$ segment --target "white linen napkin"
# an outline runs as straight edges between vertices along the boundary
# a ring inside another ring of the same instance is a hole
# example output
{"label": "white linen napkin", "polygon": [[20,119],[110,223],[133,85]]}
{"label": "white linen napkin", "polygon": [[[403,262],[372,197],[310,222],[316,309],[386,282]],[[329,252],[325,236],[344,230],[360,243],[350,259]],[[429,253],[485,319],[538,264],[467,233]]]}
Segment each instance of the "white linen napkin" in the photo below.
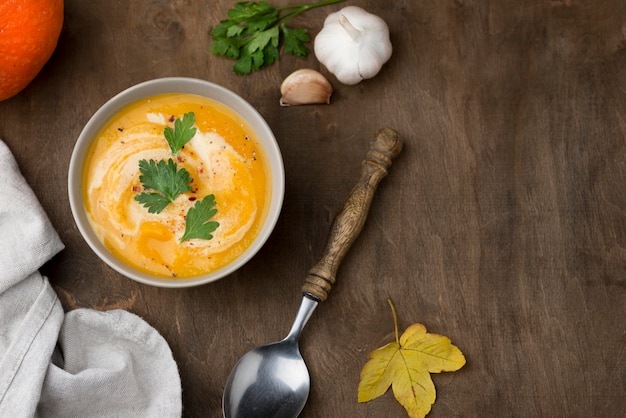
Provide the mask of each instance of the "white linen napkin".
{"label": "white linen napkin", "polygon": [[167,343],[158,332],[137,315],[121,310],[103,312],[87,309],[79,309],[64,313],[58,298],[49,283],[38,271],[43,264],[63,249],[63,245],[34,194],[23,177],[9,148],[0,139],[0,417],[178,417],[182,415],[181,384],[177,366]]}

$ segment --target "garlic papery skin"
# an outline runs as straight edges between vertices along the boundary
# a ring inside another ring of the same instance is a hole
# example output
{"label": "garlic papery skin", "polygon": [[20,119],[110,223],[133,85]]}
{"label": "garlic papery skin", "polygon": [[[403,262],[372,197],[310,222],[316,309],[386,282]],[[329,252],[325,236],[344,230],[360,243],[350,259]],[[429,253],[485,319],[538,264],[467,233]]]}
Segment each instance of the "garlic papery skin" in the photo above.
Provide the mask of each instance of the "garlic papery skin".
{"label": "garlic papery skin", "polygon": [[282,96],[279,102],[281,106],[314,104],[329,104],[333,89],[329,81],[320,72],[310,69],[302,69],[292,72],[282,83],[280,89]]}
{"label": "garlic papery skin", "polygon": [[314,51],[317,59],[343,84],[354,85],[365,79],[371,78],[375,76],[392,55],[392,45],[390,41],[388,26],[383,19],[356,6],[349,6],[327,16],[322,29],[314,39]]}

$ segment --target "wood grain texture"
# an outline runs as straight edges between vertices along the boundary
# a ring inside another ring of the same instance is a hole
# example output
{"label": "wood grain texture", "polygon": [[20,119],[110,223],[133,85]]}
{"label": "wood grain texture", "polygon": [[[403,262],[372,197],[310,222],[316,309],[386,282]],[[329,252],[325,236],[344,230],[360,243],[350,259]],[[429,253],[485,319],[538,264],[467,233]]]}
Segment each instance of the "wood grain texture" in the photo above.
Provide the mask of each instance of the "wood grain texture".
{"label": "wood grain texture", "polygon": [[[302,281],[321,253],[332,219],[358,177],[362,157],[373,134],[384,125],[398,130],[405,143],[404,151],[380,185],[362,233],[342,263],[331,297],[317,310],[304,331],[300,345],[312,377],[312,392],[301,417],[405,417],[390,393],[365,405],[356,403],[359,374],[369,352],[393,339],[393,324],[386,297],[393,298],[402,328],[419,321],[431,332],[447,335],[464,352],[468,364],[458,372],[433,376],[438,392],[430,417],[614,417],[626,414],[626,70],[626,5],[625,1],[539,0],[416,0],[348,2],[381,16],[390,26],[394,53],[379,75],[356,86],[342,86],[311,55],[306,61],[288,56],[264,71],[242,77],[233,75],[230,61],[210,55],[210,31],[232,5],[233,1],[146,0],[92,1],[66,0],[66,20],[57,50],[42,72],[21,94],[0,104],[0,136],[14,153],[21,168],[67,247],[43,268],[67,308],[127,309],[150,322],[169,341],[181,372],[185,417],[220,417],[223,384],[236,360],[252,347],[285,337],[298,307]],[[269,241],[252,261],[228,278],[195,289],[158,289],[132,282],[103,265],[84,243],[71,217],[67,195],[67,169],[74,142],[90,116],[110,97],[137,82],[164,76],[192,76],[219,83],[243,96],[264,116],[278,139],[286,169],[286,195],[281,217]],[[327,75],[335,89],[330,105],[279,107],[279,84],[292,70],[311,66]],[[318,33],[325,16],[342,5],[313,10],[292,22]]]}

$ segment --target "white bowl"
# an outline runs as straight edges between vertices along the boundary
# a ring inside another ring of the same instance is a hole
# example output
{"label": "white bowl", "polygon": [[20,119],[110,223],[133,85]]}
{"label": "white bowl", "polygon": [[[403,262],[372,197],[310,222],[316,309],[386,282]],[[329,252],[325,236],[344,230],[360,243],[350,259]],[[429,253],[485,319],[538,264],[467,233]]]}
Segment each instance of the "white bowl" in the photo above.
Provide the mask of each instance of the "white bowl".
{"label": "white bowl", "polygon": [[[257,253],[269,237],[280,215],[284,196],[284,170],[282,158],[276,139],[265,120],[248,102],[228,89],[207,81],[190,78],[173,77],[152,80],[141,83],[122,91],[107,102],[93,115],[81,132],[75,145],[70,161],[68,177],[69,200],[74,219],[83,237],[94,252],[108,265],[121,274],[138,282],[155,286],[172,288],[196,286],[215,281],[232,273],[241,267]],[[190,278],[176,278],[170,279],[148,274],[132,267],[118,258],[100,241],[91,225],[83,201],[82,178],[86,154],[91,144],[105,124],[124,107],[143,98],[166,93],[196,94],[215,100],[229,107],[245,119],[256,133],[266,152],[271,178],[271,197],[269,209],[262,228],[253,243],[235,260],[223,267],[210,273]]]}

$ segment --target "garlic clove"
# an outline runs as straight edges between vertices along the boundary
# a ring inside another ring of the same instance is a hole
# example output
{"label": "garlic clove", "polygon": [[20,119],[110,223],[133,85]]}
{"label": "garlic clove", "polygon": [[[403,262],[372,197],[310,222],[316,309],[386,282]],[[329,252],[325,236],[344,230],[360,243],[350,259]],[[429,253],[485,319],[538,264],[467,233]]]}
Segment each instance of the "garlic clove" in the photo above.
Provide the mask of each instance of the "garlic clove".
{"label": "garlic clove", "polygon": [[333,89],[329,81],[320,72],[310,69],[301,69],[295,71],[285,78],[281,85],[280,89],[282,96],[279,102],[281,106],[314,104],[329,104]]}

